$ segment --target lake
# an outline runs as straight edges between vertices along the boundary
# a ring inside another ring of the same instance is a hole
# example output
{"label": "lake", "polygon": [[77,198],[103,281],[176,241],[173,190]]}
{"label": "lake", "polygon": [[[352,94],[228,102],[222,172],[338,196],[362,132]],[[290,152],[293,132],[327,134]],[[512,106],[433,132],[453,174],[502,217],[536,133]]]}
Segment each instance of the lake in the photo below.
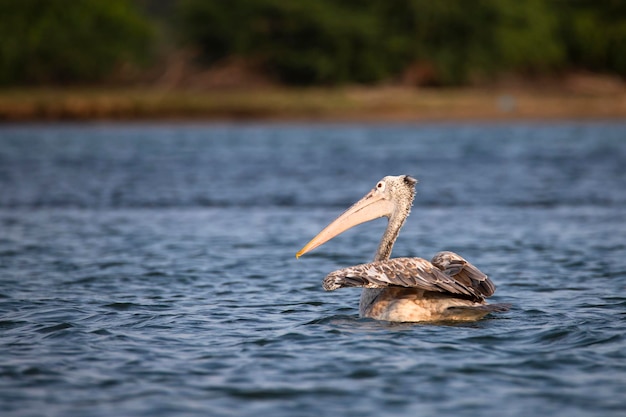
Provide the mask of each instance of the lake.
{"label": "lake", "polygon": [[[548,123],[354,124],[173,124],[45,124],[0,126],[0,403],[3,416],[421,416],[444,415],[469,416],[625,416],[626,404],[626,122],[563,122]],[[513,304],[510,312],[494,314],[478,322],[452,325],[386,323],[358,317],[358,288],[324,292],[320,281],[332,270],[372,260],[386,220],[360,225],[296,261],[294,254],[322,228],[372,188],[382,176],[409,174],[419,179],[415,204],[392,255],[428,258],[440,250],[454,250],[486,272],[498,287],[491,301]]]}

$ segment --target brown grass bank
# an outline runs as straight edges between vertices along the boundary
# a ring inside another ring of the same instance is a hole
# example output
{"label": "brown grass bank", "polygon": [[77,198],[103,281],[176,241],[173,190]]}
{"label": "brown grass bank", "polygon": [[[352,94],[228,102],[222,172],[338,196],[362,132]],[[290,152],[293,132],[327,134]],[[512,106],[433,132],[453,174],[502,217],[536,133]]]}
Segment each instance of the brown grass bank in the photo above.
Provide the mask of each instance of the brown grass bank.
{"label": "brown grass bank", "polygon": [[262,87],[250,89],[222,89],[199,91],[176,89],[100,88],[29,88],[0,90],[0,121],[135,120],[251,120],[362,121],[493,120],[522,119],[550,120],[557,119],[626,119],[626,91],[619,89],[595,91],[534,88],[484,89],[475,88],[453,89],[422,89],[399,87],[381,87],[371,88],[351,87],[332,89],[321,88],[293,89],[274,87]]}

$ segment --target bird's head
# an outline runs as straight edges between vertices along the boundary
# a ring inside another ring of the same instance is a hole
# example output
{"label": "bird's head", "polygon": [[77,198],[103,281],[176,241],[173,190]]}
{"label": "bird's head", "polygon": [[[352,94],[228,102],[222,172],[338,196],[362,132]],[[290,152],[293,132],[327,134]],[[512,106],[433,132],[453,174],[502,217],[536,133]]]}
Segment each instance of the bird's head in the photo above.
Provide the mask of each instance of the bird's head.
{"label": "bird's head", "polygon": [[298,257],[325,243],[334,237],[359,224],[382,217],[390,218],[401,215],[405,218],[409,213],[415,194],[415,187],[417,180],[407,175],[387,176],[377,182],[374,188],[331,223],[302,248],[295,256]]}

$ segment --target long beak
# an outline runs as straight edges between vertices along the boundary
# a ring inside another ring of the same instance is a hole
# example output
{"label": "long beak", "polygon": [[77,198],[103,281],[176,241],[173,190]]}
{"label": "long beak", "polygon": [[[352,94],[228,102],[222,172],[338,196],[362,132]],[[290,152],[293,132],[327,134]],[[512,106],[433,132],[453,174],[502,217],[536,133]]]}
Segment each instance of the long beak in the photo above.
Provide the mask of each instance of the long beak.
{"label": "long beak", "polygon": [[391,215],[393,210],[393,203],[387,200],[380,194],[373,190],[349,208],[341,215],[325,228],[302,248],[296,255],[297,258],[330,240],[334,237],[359,224],[382,217]]}

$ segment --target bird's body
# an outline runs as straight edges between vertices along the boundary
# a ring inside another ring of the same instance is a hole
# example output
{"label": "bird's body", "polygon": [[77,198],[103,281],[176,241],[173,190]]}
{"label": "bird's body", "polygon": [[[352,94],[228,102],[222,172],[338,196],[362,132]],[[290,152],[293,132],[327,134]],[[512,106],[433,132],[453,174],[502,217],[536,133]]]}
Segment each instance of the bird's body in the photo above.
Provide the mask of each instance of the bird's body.
{"label": "bird's body", "polygon": [[376,187],[324,229],[298,253],[298,257],[331,239],[335,236],[358,224],[381,217],[389,217],[388,226],[383,235],[373,262],[349,267],[332,272],[324,279],[323,286],[328,292],[343,287],[363,287],[359,310],[362,317],[398,322],[445,321],[471,321],[479,319],[491,312],[507,310],[508,306],[500,304],[488,305],[484,300],[495,292],[495,287],[489,278],[477,268],[455,253],[447,251],[437,253],[430,262],[421,258],[390,258],[393,246],[401,228],[410,212],[414,197],[416,180],[406,175],[394,177],[386,177],[379,181]]}
{"label": "bird's body", "polygon": [[432,292],[411,288],[398,288],[392,287],[384,289],[364,289],[361,296],[360,309],[360,316],[379,320],[395,322],[430,322],[453,321],[476,321],[493,311],[503,311],[501,305],[488,305],[450,296],[439,292]]}

